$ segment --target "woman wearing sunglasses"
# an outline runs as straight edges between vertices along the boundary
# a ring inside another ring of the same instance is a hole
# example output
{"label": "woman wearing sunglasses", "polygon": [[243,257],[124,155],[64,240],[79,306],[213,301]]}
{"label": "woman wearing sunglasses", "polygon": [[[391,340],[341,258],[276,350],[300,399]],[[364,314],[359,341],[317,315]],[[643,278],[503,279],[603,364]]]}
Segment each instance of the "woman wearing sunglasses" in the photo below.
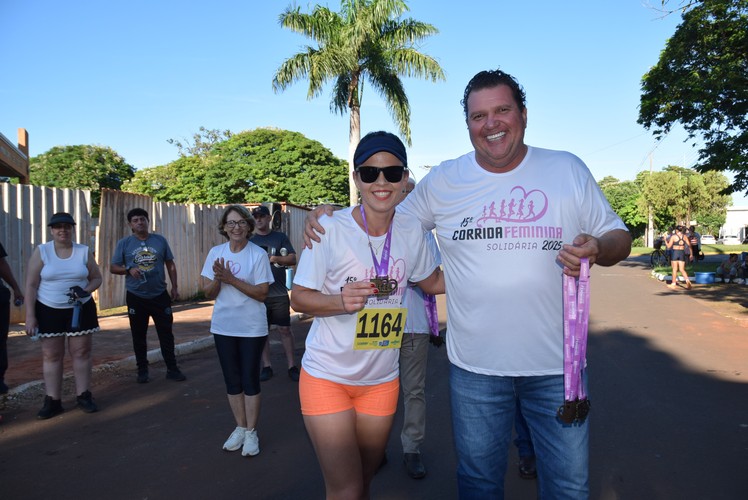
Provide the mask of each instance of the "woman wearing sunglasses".
{"label": "woman wearing sunglasses", "polygon": [[398,367],[399,349],[407,314],[401,301],[409,280],[430,293],[444,293],[444,282],[436,258],[427,244],[420,222],[394,212],[408,181],[406,150],[401,140],[391,133],[373,132],[362,138],[355,152],[353,179],[360,193],[361,204],[319,219],[325,230],[321,244],[302,252],[294,281],[291,302],[293,310],[316,316],[307,338],[299,389],[303,418],[322,470],[328,498],[368,498],[371,481],[383,457],[399,395]]}

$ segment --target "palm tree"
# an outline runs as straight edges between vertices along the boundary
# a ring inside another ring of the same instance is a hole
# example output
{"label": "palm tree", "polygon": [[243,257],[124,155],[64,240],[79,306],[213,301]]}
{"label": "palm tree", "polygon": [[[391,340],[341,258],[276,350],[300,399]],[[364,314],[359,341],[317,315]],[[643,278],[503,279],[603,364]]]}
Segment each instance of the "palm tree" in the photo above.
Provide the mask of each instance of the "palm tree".
{"label": "palm tree", "polygon": [[[399,133],[407,144],[411,146],[410,107],[401,76],[427,78],[433,82],[445,79],[443,71],[435,59],[416,50],[417,42],[439,31],[434,26],[411,19],[399,19],[409,9],[403,0],[341,0],[341,13],[334,12],[316,4],[311,14],[302,13],[299,7],[289,6],[279,17],[280,25],[302,34],[315,41],[319,47],[307,46],[305,51],[295,54],[281,65],[273,79],[274,92],[281,91],[301,78],[309,78],[307,99],[318,97],[327,81],[334,81],[330,109],[340,115],[350,110],[349,149],[349,173],[353,171],[352,157],[360,138],[360,108],[365,80],[382,96],[399,129]],[[357,198],[356,187],[349,177],[350,204],[355,205]]]}

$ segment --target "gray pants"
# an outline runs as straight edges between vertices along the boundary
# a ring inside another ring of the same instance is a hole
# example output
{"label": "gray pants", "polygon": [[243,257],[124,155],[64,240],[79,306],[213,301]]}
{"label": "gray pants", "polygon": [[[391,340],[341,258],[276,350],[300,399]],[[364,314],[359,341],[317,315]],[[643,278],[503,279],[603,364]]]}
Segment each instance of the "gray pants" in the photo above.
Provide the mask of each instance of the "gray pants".
{"label": "gray pants", "polygon": [[405,334],[402,343],[399,360],[400,366],[400,385],[403,393],[404,413],[404,420],[401,435],[401,441],[404,453],[418,453],[425,436],[425,419],[426,409],[425,388],[429,338],[429,334]]}

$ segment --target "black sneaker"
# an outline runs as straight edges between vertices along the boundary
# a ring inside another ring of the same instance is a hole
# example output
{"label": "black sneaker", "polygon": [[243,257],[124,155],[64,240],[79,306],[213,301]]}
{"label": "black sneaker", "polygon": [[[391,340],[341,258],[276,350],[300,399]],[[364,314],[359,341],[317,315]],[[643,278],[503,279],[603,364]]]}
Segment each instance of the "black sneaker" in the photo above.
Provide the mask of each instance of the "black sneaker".
{"label": "black sneaker", "polygon": [[176,381],[184,381],[186,380],[186,376],[177,368],[173,369],[167,370],[166,377],[166,379]]}
{"label": "black sneaker", "polygon": [[293,381],[298,382],[300,377],[300,372],[298,368],[299,367],[294,366],[288,369],[288,375]]}
{"label": "black sneaker", "polygon": [[64,410],[59,399],[55,400],[50,396],[45,396],[44,400],[44,404],[42,408],[38,413],[37,418],[43,420],[51,418],[60,414],[64,412]]}
{"label": "black sneaker", "polygon": [[5,381],[0,381],[0,395],[5,394],[7,394],[9,390],[8,386],[3,382]]}
{"label": "black sneaker", "polygon": [[263,382],[267,381],[272,378],[273,374],[273,369],[269,366],[267,366],[262,368],[259,379],[262,383]]}
{"label": "black sneaker", "polygon": [[98,407],[94,402],[90,391],[85,391],[80,395],[76,397],[77,406],[87,413],[92,413],[98,411]]}
{"label": "black sneaker", "polygon": [[148,370],[139,370],[137,376],[137,383],[141,384],[148,383],[149,381],[149,374]]}

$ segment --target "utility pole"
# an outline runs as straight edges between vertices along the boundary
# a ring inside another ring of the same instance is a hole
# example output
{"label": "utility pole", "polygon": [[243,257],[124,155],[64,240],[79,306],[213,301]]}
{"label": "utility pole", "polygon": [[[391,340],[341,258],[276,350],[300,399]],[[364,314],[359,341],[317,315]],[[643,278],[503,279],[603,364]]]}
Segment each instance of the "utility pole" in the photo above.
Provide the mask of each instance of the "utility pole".
{"label": "utility pole", "polygon": [[[648,210],[648,216],[647,239],[647,246],[651,248],[654,246],[654,235],[653,218],[652,207],[649,203]],[[652,173],[652,154],[651,151],[649,155],[650,165],[650,177]]]}

